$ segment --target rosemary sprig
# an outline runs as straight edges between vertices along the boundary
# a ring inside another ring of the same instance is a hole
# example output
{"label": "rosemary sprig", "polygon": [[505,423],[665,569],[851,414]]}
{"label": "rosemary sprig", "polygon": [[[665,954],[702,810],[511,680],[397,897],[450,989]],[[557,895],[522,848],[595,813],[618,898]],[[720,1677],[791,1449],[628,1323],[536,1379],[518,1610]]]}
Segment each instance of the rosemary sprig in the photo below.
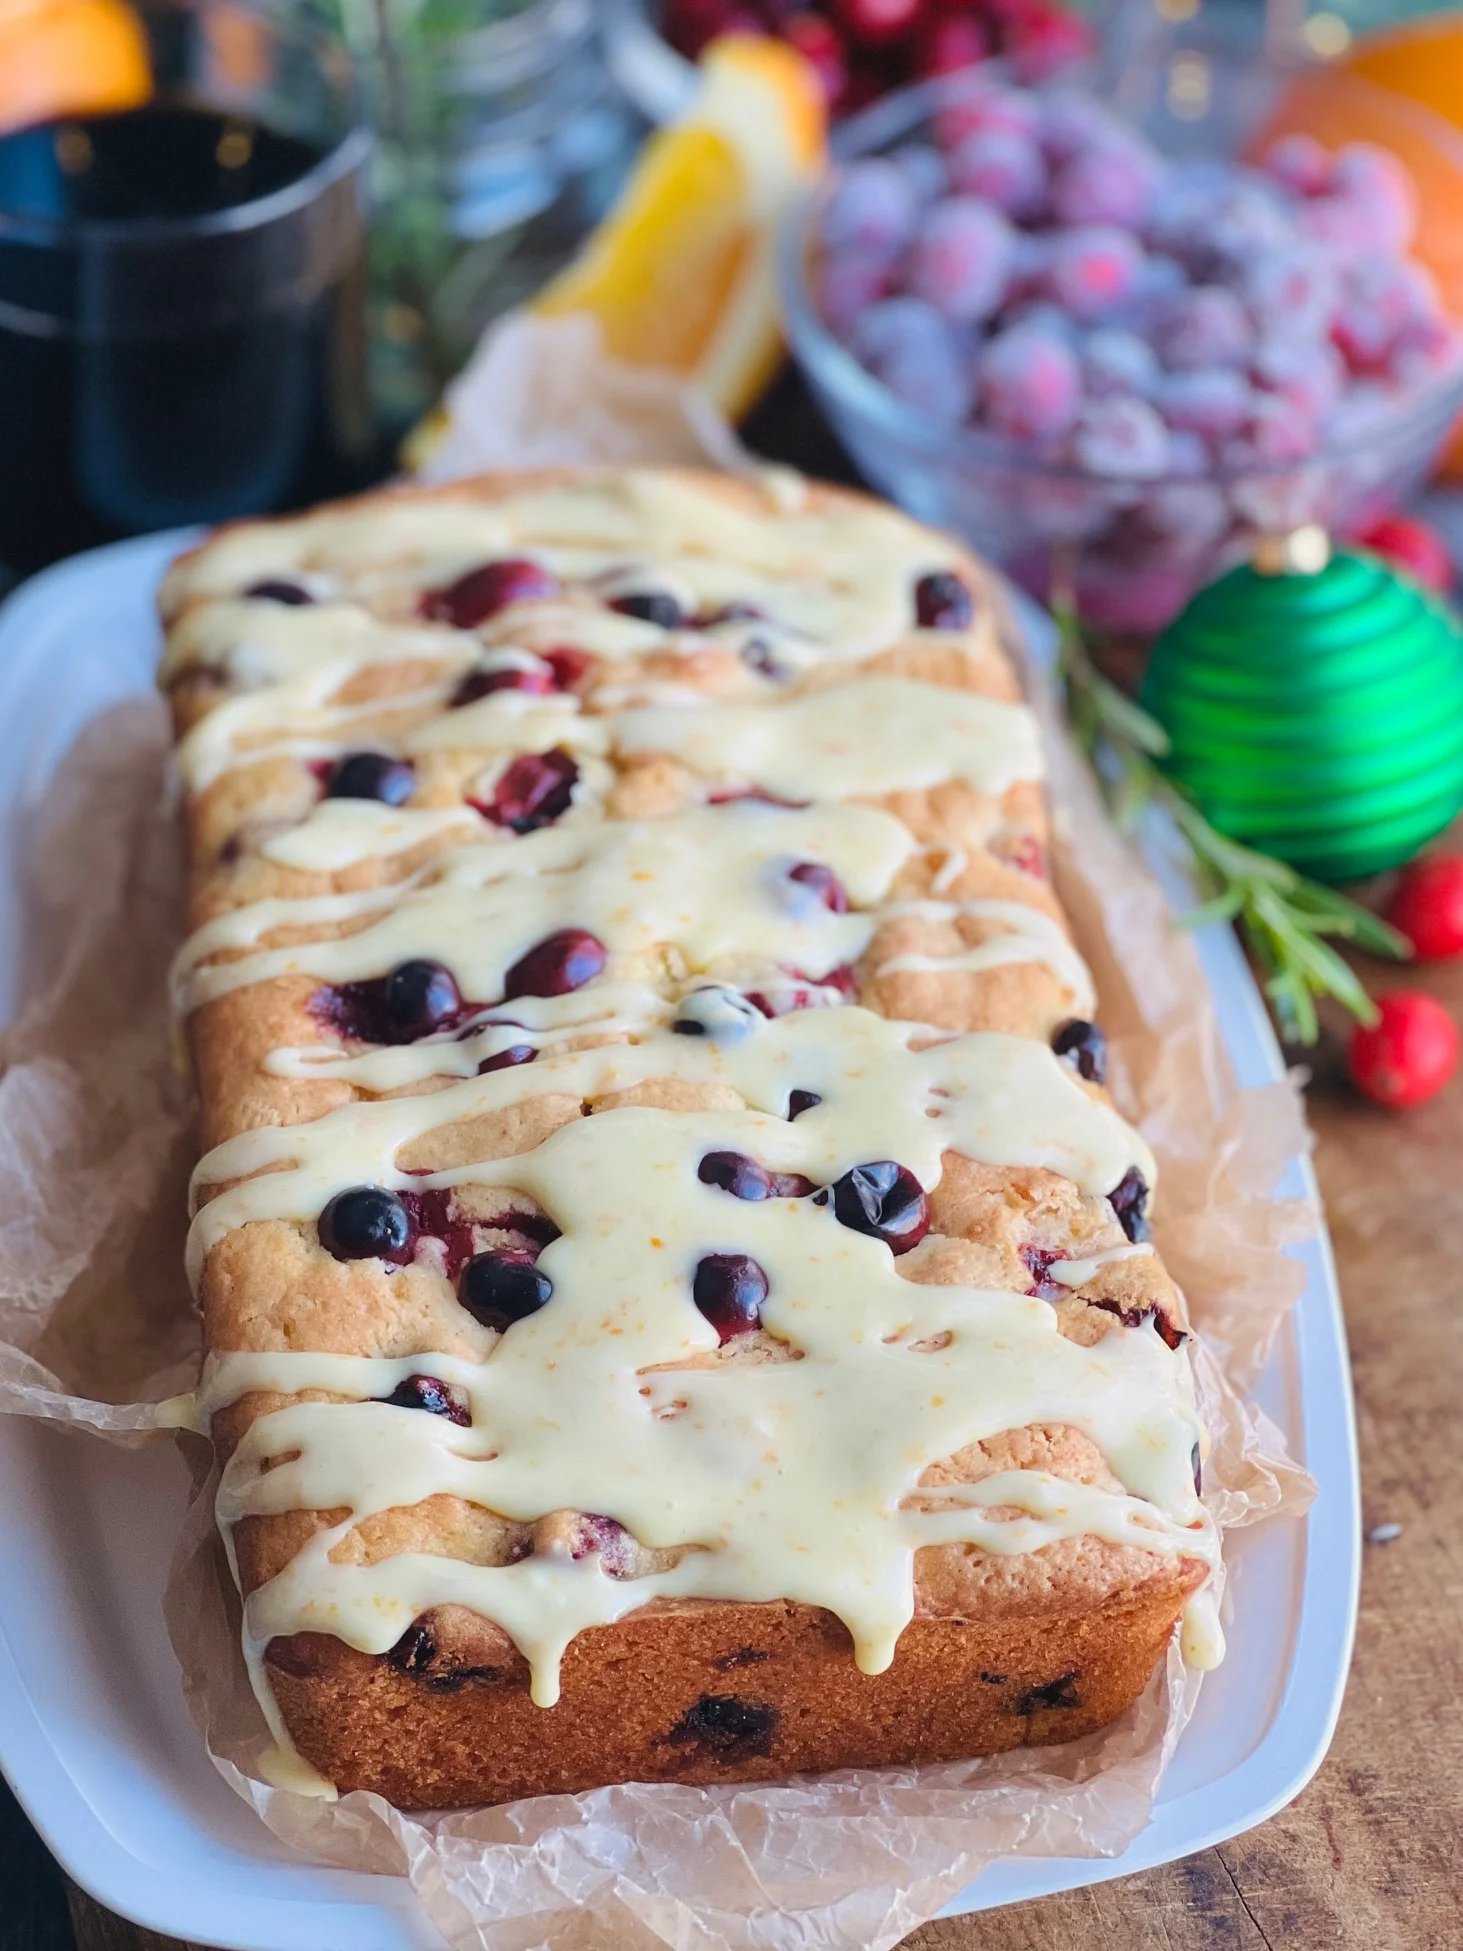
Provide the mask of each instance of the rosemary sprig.
{"label": "rosemary sprig", "polygon": [[1330,995],[1364,1023],[1376,1021],[1376,1009],[1351,968],[1325,938],[1338,937],[1380,955],[1403,961],[1412,953],[1408,940],[1365,907],[1305,877],[1283,863],[1223,836],[1207,821],[1187,793],[1155,764],[1170,748],[1164,728],[1102,675],[1092,660],[1071,603],[1054,604],[1059,632],[1059,669],[1073,733],[1092,763],[1118,827],[1130,831],[1145,805],[1162,805],[1189,847],[1204,900],[1180,921],[1191,928],[1216,920],[1234,920],[1264,974],[1266,990],[1285,1038],[1310,1045],[1319,1033],[1316,998]]}

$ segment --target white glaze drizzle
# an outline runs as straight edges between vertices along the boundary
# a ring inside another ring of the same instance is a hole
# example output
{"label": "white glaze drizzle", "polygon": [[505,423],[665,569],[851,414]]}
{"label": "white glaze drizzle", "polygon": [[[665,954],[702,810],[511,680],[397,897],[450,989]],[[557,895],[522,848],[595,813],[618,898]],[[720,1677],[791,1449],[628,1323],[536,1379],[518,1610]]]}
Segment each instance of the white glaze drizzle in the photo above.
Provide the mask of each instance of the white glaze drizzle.
{"label": "white glaze drizzle", "polygon": [[1060,923],[1030,904],[993,899],[958,902],[926,899],[891,903],[881,910],[881,921],[908,918],[950,923],[963,916],[998,924],[1000,929],[976,946],[943,956],[909,951],[890,957],[875,967],[876,978],[906,973],[978,973],[1002,966],[1036,961],[1045,964],[1073,994],[1077,1015],[1090,1015],[1096,1000],[1090,973]]}

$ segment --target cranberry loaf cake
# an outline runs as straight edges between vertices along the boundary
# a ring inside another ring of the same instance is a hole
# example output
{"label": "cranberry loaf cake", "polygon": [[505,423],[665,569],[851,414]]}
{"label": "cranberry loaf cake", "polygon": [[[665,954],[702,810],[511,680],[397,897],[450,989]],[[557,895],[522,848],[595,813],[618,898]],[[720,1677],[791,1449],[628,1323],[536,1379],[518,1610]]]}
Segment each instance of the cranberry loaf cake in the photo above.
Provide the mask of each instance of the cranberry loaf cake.
{"label": "cranberry loaf cake", "polygon": [[189,1255],[207,1346],[197,1410],[221,1461],[217,1514],[242,1599],[243,1649],[273,1737],[270,1778],[323,1792],[374,1789],[404,1808],[451,1807],[636,1780],[709,1783],[977,1755],[1089,1733],[1132,1703],[1178,1630],[1186,1659],[1214,1661],[1216,1531],[1198,1496],[1203,1448],[1181,1300],[1147,1238],[1154,1161],[1108,1098],[1092,986],[1047,880],[1041,744],[1000,644],[983,569],[948,539],[871,500],[779,475],[755,483],[687,472],[594,470],[501,475],[226,528],[173,567],[162,596],[190,857],[192,929],[175,977],[201,1090],[203,1137]]}

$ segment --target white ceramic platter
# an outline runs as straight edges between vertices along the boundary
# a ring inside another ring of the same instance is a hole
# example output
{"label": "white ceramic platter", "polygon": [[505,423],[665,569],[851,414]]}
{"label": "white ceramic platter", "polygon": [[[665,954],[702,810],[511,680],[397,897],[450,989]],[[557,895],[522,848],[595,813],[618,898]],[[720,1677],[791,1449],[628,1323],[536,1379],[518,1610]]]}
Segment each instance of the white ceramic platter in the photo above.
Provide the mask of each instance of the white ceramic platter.
{"label": "white ceramic platter", "polygon": [[[395,1951],[441,1945],[404,1881],[315,1868],[280,1845],[211,1768],[185,1709],[159,1606],[170,1552],[185,1507],[184,1471],[171,1450],[130,1453],[13,1417],[0,1425],[0,1767],[65,1870],[104,1904],[158,1933],[237,1951]],[[1188,1854],[1257,1824],[1294,1797],[1319,1765],[1333,1730],[1348,1663],[1356,1607],[1359,1531],[1355,1436],[1342,1318],[1328,1242],[1320,1237],[1297,1249],[1309,1282],[1255,1395],[1319,1482],[1320,1497],[1307,1522],[1264,1525],[1231,1543],[1230,1658],[1206,1684],[1145,1831],[1115,1860],[1012,1859],[991,1868],[949,1908],[972,1911],[1114,1877]],[[32,580],[0,612],[0,1013],[13,1007],[23,946],[23,851],[30,814],[66,747],[94,713],[150,686],[159,643],[150,605],[159,574],[181,542],[177,535],[124,543],[77,558]],[[1259,998],[1231,934],[1220,927],[1198,938],[1232,1060],[1246,1085],[1280,1076],[1283,1064]],[[1284,1196],[1312,1190],[1310,1164],[1295,1158],[1279,1190]]]}

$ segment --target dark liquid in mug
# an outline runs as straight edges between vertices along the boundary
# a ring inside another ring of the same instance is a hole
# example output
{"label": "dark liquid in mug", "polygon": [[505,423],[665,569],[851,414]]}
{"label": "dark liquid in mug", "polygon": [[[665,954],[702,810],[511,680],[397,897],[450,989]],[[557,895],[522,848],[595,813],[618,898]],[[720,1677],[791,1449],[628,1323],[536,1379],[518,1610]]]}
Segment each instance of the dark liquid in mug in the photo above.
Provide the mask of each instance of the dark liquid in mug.
{"label": "dark liquid in mug", "polygon": [[[62,555],[129,533],[296,506],[362,484],[373,470],[364,345],[365,235],[350,183],[335,185],[321,207],[198,244],[146,236],[149,221],[205,217],[286,190],[322,161],[323,151],[260,124],[195,108],[164,105],[37,126],[0,137],[0,586]],[[43,229],[61,223],[127,226],[116,231]]]}

